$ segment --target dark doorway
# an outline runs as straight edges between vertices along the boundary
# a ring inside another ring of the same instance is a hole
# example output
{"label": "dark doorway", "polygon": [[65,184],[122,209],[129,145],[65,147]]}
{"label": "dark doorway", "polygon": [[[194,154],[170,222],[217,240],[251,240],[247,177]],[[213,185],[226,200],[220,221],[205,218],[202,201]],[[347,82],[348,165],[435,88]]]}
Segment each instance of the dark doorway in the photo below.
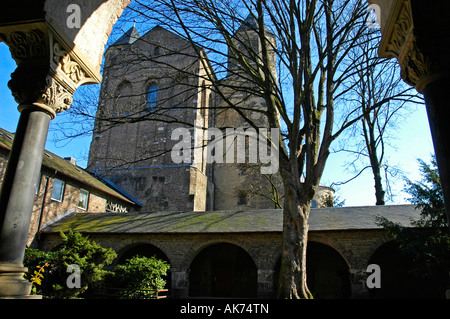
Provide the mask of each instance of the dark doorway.
{"label": "dark doorway", "polygon": [[213,280],[212,284],[213,288],[213,296],[232,296],[233,292],[233,288],[231,278],[233,278],[234,273],[233,264],[230,262],[215,262],[213,266]]}
{"label": "dark doorway", "polygon": [[241,248],[235,245],[229,244],[216,244],[206,248],[197,255],[191,265],[189,280],[189,295],[192,297],[213,297],[254,298],[257,294],[257,269],[251,257]]}
{"label": "dark doorway", "polygon": [[[308,242],[307,253],[307,284],[310,291],[316,299],[336,299],[349,298],[351,293],[349,267],[341,255],[334,249],[324,244],[313,242]],[[274,287],[277,287],[277,283],[279,275],[281,263],[281,258],[280,258],[275,268],[274,279]]]}
{"label": "dark doorway", "polygon": [[377,264],[380,268],[380,279],[381,287],[369,289],[370,297],[376,299],[395,299],[399,298],[403,299],[410,298],[443,298],[444,294],[437,289],[437,285],[424,277],[417,274],[413,270],[417,262],[414,259],[414,255],[409,255],[400,249],[400,244],[394,241],[381,245],[375,252],[369,260],[369,264]]}

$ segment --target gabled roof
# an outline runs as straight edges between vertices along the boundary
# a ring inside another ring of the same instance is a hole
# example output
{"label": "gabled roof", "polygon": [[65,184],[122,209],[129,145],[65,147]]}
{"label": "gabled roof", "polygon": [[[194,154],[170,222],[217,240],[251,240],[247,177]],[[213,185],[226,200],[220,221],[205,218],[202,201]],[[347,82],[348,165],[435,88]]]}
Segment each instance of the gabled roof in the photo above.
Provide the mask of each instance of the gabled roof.
{"label": "gabled roof", "polygon": [[[65,232],[71,229],[76,232],[90,233],[218,233],[278,232],[282,232],[283,226],[283,210],[268,209],[268,210],[234,211],[186,212],[151,212],[147,213],[133,212],[127,214],[113,213],[98,214],[92,213],[74,213],[44,228],[42,232],[51,233]],[[377,206],[355,207],[325,208],[311,209],[309,224],[310,231],[354,230],[377,229],[382,229],[374,222],[377,215],[383,216],[406,227],[411,226],[411,219],[418,219],[419,211],[412,205],[394,205],[392,206]]]}
{"label": "gabled roof", "polygon": [[[109,186],[82,168],[69,162],[69,161],[62,158],[55,154],[45,150],[43,158],[43,167],[56,171],[61,174],[66,176],[71,179],[79,182],[87,186],[89,186],[102,192],[134,205],[141,206],[143,205],[132,199],[132,197],[123,192],[117,190]],[[14,137],[14,134],[0,128],[0,148],[6,149],[9,153],[11,149]]]}
{"label": "gabled roof", "polygon": [[134,43],[136,40],[140,38],[140,36],[137,29],[136,29],[134,25],[133,26],[115,42],[112,44],[113,46],[118,45],[126,45]]}

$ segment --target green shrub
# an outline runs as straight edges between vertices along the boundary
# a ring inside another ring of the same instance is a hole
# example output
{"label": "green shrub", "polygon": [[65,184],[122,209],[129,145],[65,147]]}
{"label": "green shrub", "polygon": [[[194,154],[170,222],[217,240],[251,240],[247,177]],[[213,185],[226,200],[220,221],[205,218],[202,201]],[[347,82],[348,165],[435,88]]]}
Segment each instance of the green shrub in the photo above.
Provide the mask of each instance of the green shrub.
{"label": "green shrub", "polygon": [[[30,269],[25,277],[31,281],[37,275],[33,272],[47,263],[48,267],[43,275],[44,283],[37,292],[42,294],[46,297],[53,298],[80,298],[90,288],[95,288],[102,284],[103,280],[110,272],[103,269],[104,265],[110,265],[117,255],[111,248],[107,249],[102,247],[82,234],[69,231],[67,234],[61,233],[62,240],[62,244],[58,246],[57,250],[52,252],[45,252],[35,249],[27,249],[25,254],[24,265]],[[67,285],[67,280],[71,273],[66,271],[69,265],[77,265],[80,270],[80,287],[69,288]]]}
{"label": "green shrub", "polygon": [[[106,249],[102,247],[82,234],[69,231],[67,234],[61,233],[62,243],[56,253],[55,257],[55,266],[59,274],[60,281],[54,285],[55,297],[62,298],[75,298],[86,292],[89,287],[94,287],[98,286],[109,272],[103,269],[104,265],[110,265],[117,255],[111,248]],[[67,267],[72,264],[79,265],[81,272],[81,284],[80,288],[68,288],[66,282],[67,278],[70,274],[67,271]]]}
{"label": "green shrub", "polygon": [[116,266],[114,278],[117,280],[117,284],[125,288],[121,292],[122,296],[126,298],[141,299],[152,299],[156,298],[156,290],[163,289],[166,283],[164,278],[171,266],[166,262],[153,257],[144,257],[136,256],[125,261],[125,264]]}

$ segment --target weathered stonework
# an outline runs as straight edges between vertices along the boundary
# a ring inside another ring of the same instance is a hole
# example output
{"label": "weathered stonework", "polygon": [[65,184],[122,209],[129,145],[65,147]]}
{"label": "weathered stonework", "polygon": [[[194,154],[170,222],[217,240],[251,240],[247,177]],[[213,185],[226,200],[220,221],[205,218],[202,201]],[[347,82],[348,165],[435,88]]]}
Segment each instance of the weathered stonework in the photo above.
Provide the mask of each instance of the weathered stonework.
{"label": "weathered stonework", "polygon": [[[211,94],[206,76],[205,64],[196,55],[189,43],[162,28],[156,27],[141,37],[134,31],[123,40],[126,45],[122,44],[121,40],[109,47],[106,53],[105,68],[95,131],[90,150],[88,169],[104,176],[126,191],[140,200],[143,204],[142,211],[159,210],[189,210],[202,211],[213,208],[208,198],[212,188],[210,173],[212,169],[205,162],[206,156],[205,149],[201,147],[204,136],[204,128],[209,127],[210,111],[209,104]],[[181,127],[188,128],[193,148],[190,157],[183,158],[183,163],[174,163],[171,156],[171,150],[178,140],[172,140],[171,135],[174,130]],[[157,109],[149,110],[146,98],[146,92],[150,86],[157,86]],[[108,127],[116,118],[121,124]],[[171,67],[165,64],[176,65],[176,70]]]}
{"label": "weathered stonework", "polygon": [[[117,263],[131,247],[138,245],[150,245],[156,247],[164,253],[171,265],[171,284],[169,288],[172,298],[184,298],[189,297],[189,274],[196,269],[191,266],[197,255],[209,246],[226,243],[242,248],[251,258],[255,263],[257,278],[257,298],[273,298],[276,289],[274,283],[278,274],[281,255],[282,233],[264,233],[196,234],[123,234],[119,236],[112,234],[89,234],[90,238],[104,247],[113,248],[118,254]],[[369,298],[366,283],[368,262],[375,250],[392,239],[388,237],[383,230],[355,230],[353,231],[314,231],[309,233],[309,242],[321,244],[331,248],[340,255],[347,267],[349,275],[348,279],[351,286],[351,295],[339,297]],[[45,249],[51,249],[59,244],[59,235],[46,233],[45,238]],[[331,295],[332,299],[340,295]],[[333,293],[338,293],[338,289]]]}

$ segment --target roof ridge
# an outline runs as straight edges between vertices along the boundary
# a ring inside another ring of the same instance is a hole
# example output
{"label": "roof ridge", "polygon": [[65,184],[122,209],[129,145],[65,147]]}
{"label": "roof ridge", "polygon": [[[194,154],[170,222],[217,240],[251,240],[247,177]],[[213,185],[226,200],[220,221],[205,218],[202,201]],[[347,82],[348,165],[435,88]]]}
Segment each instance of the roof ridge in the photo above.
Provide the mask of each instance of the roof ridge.
{"label": "roof ridge", "polygon": [[130,29],[121,36],[117,41],[112,44],[113,46],[118,45],[131,44],[135,42],[136,40],[140,38],[139,32],[138,31],[135,27],[135,25],[133,25]]}

